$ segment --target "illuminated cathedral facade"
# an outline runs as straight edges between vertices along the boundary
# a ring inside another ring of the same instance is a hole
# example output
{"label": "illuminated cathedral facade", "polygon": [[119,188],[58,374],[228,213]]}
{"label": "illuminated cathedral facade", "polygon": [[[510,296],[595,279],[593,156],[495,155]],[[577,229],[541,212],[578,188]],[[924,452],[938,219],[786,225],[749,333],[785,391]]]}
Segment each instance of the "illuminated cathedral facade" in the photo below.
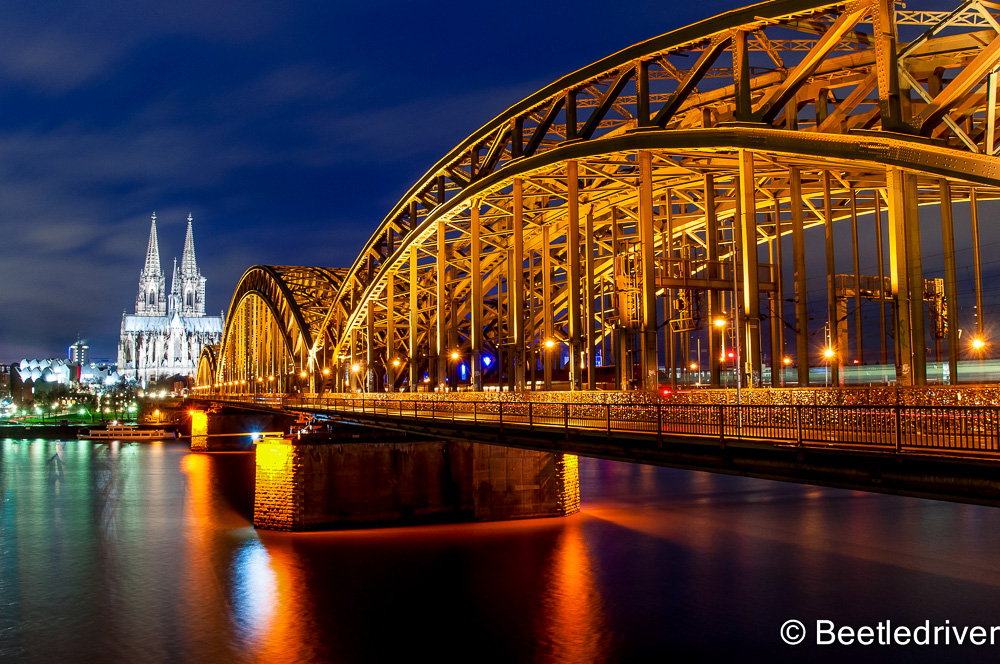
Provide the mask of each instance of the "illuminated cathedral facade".
{"label": "illuminated cathedral facade", "polygon": [[193,234],[193,219],[189,214],[182,258],[179,267],[175,257],[169,296],[166,292],[166,280],[160,262],[155,213],[153,213],[145,264],[141,272],[134,314],[123,313],[118,354],[118,372],[126,379],[137,380],[144,386],[153,381],[179,376],[186,379],[195,374],[202,346],[221,344],[224,327],[224,315],[207,316],[205,306],[206,278],[202,276],[196,262]]}

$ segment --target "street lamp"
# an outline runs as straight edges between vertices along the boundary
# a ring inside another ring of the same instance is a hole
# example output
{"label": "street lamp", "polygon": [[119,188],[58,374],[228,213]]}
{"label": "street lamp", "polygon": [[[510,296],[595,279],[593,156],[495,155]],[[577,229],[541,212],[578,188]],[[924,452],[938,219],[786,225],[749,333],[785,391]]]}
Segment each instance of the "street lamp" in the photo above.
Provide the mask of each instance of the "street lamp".
{"label": "street lamp", "polygon": [[827,365],[827,369],[825,379],[825,386],[829,386],[830,368],[831,363],[836,356],[836,352],[833,348],[828,346],[824,349],[823,354]]}
{"label": "street lamp", "polygon": [[360,382],[361,380],[359,374],[361,368],[359,363],[356,362],[351,365],[351,370],[355,377],[361,385],[357,391],[363,391],[364,385]]}
{"label": "street lamp", "polygon": [[713,325],[716,327],[720,334],[721,344],[721,355],[720,357],[725,386],[728,387],[728,380],[726,364],[727,356],[725,345],[725,336],[724,329],[727,322],[726,318],[721,316],[713,319]]}

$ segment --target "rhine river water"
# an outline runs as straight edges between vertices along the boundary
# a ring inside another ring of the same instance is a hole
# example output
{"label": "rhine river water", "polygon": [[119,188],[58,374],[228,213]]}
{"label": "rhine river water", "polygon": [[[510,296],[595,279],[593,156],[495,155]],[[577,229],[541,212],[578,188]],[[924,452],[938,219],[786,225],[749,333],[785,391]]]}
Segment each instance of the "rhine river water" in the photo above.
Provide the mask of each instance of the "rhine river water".
{"label": "rhine river water", "polygon": [[[391,662],[818,661],[995,661],[1000,655],[1000,634],[995,646],[811,646],[816,619],[857,627],[889,620],[894,625],[1000,626],[1000,509],[847,491],[581,458],[582,513],[571,517],[527,521],[303,534],[257,532],[251,527],[253,456],[246,453],[190,454],[182,443],[112,443],[3,440],[0,448],[0,662]],[[805,645],[785,646],[778,631],[788,619],[800,619],[809,629]]]}

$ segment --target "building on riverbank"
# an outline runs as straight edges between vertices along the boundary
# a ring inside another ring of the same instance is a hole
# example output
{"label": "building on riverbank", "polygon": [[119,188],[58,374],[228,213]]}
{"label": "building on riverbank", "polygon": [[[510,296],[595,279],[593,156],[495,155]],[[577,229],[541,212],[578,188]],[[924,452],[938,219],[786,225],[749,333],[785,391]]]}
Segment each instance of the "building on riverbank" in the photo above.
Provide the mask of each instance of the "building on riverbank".
{"label": "building on riverbank", "polygon": [[135,380],[144,385],[157,380],[178,377],[185,380],[194,374],[202,346],[220,344],[224,326],[224,315],[212,316],[206,315],[205,300],[206,280],[197,266],[193,236],[193,219],[189,214],[183,252],[180,266],[174,261],[170,293],[166,294],[166,280],[160,264],[155,212],[152,219],[145,264],[141,272],[134,314],[123,313],[118,354],[119,371],[127,380]]}

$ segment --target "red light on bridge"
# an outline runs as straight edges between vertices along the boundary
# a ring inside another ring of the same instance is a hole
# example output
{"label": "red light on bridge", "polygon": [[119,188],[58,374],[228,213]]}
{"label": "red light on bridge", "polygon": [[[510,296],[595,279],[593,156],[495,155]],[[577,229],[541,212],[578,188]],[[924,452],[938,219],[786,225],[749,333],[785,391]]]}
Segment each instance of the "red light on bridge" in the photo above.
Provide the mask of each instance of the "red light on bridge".
{"label": "red light on bridge", "polygon": [[669,397],[672,393],[670,388],[664,388],[662,391],[662,396],[667,397]]}
{"label": "red light on bridge", "polygon": [[734,353],[732,352],[728,352],[728,359],[734,359]]}

